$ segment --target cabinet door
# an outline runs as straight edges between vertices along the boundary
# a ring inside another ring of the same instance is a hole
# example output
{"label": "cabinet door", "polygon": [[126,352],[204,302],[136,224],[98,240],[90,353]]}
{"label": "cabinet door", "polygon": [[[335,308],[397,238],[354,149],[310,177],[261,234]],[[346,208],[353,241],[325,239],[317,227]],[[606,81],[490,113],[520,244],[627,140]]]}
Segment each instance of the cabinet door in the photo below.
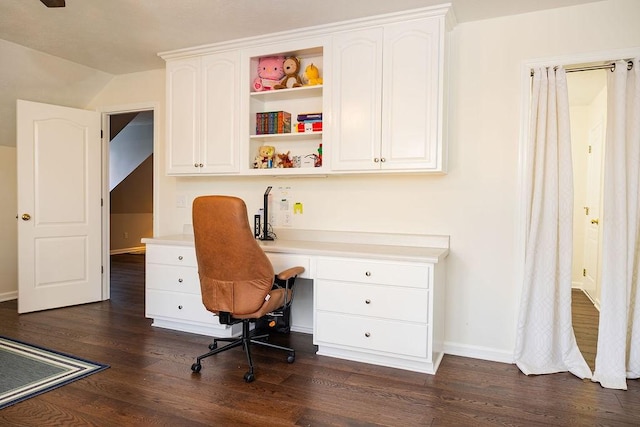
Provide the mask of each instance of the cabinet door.
{"label": "cabinet door", "polygon": [[181,60],[171,61],[167,63],[166,71],[167,75],[167,167],[167,172],[171,174],[189,174],[198,173],[199,154],[199,117],[200,111],[199,80],[200,58],[189,58]]}
{"label": "cabinet door", "polygon": [[202,75],[201,91],[203,98],[201,116],[202,120],[200,153],[201,173],[218,173],[237,172],[239,167],[238,157],[239,133],[239,51],[203,56],[201,65]]}
{"label": "cabinet door", "polygon": [[383,106],[382,140],[381,169],[435,169],[440,165],[438,159],[440,142],[439,115],[441,94],[440,89],[440,21],[437,17],[386,25],[384,31]]}
{"label": "cabinet door", "polygon": [[381,97],[382,77],[382,47],[383,31],[382,27],[350,31],[337,34],[333,37],[332,58],[333,62],[332,93],[332,170],[364,170],[379,169],[379,164],[373,160],[380,158],[381,118],[382,101]]}

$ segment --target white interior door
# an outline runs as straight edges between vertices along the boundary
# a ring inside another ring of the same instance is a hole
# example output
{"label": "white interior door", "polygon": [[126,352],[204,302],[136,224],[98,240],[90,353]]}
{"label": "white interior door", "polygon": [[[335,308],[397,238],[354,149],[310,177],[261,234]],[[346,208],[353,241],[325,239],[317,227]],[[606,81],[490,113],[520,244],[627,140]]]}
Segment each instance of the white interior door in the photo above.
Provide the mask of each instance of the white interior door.
{"label": "white interior door", "polygon": [[599,270],[601,217],[600,219],[601,205],[602,169],[604,130],[604,118],[602,118],[589,130],[589,153],[587,166],[586,211],[584,224],[585,230],[584,265],[584,276],[583,287],[593,301],[599,306]]}
{"label": "white interior door", "polygon": [[101,166],[100,114],[96,112],[18,100],[17,107],[18,228],[18,312],[22,313],[98,301],[102,299]]}

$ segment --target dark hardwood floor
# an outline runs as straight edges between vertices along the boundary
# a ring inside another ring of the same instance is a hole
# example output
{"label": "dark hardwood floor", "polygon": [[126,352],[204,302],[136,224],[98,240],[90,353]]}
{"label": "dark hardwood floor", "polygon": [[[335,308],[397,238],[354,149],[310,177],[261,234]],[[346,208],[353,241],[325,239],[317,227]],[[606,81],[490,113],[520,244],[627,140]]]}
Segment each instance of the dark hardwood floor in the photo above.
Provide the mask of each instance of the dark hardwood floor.
{"label": "dark hardwood floor", "polygon": [[607,390],[589,381],[583,381],[567,373],[526,377],[513,365],[446,355],[435,376],[316,356],[310,335],[295,333],[274,339],[294,346],[297,350],[296,362],[288,365],[282,353],[260,348],[255,350],[256,381],[248,384],[241,379],[247,367],[240,348],[204,360],[201,374],[192,374],[190,368],[195,356],[206,351],[209,337],[154,328],[144,316],[144,255],[112,256],[112,297],[110,301],[17,316],[15,301],[0,303],[0,334],[111,365],[110,369],[17,404],[0,411],[0,425],[23,426],[63,425],[68,426],[270,426],[289,425],[312,426],[361,426],[384,425],[396,426],[559,425],[638,425],[640,421],[640,381],[629,381],[629,391]]}
{"label": "dark hardwood floor", "polygon": [[590,299],[580,289],[572,289],[572,322],[577,343],[587,363],[592,371],[595,369],[595,361],[598,333],[599,312],[594,306]]}

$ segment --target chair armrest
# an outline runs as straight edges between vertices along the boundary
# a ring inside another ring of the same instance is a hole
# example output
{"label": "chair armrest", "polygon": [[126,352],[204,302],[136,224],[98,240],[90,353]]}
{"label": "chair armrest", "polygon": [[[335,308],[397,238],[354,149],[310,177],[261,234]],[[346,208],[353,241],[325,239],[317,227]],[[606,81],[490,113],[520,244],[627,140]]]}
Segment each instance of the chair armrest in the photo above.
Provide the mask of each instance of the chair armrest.
{"label": "chair armrest", "polygon": [[278,273],[276,277],[280,280],[287,280],[293,277],[297,276],[301,274],[305,271],[304,267],[300,266],[296,266],[298,267],[293,267],[285,270],[279,273]]}

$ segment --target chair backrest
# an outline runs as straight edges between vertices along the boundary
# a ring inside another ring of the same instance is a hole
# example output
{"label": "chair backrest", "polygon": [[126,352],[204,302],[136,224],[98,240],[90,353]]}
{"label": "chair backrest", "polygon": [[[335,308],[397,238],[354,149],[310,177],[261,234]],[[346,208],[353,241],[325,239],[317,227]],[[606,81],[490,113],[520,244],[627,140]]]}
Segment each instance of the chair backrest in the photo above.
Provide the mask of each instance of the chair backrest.
{"label": "chair backrest", "polygon": [[255,312],[261,307],[274,282],[274,272],[271,263],[255,239],[248,221],[247,210],[244,201],[236,197],[226,196],[200,196],[193,201],[192,214],[195,246],[203,303],[208,310],[215,313],[224,312],[241,315]]}

